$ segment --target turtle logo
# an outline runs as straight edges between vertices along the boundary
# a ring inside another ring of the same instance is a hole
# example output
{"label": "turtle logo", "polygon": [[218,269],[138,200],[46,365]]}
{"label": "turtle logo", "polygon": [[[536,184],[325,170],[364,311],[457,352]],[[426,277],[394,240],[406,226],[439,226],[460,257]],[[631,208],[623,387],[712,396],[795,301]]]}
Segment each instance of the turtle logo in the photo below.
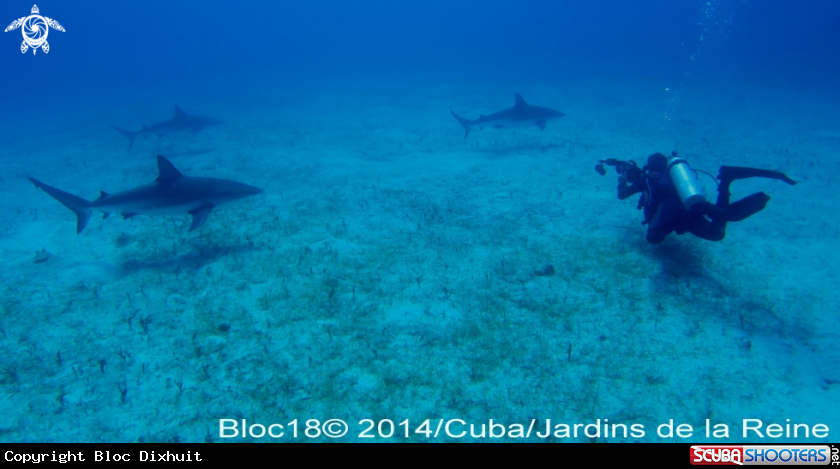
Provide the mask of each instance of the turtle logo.
{"label": "turtle logo", "polygon": [[39,15],[39,8],[35,4],[31,11],[31,16],[20,18],[14,21],[6,28],[4,32],[12,31],[22,27],[23,42],[21,45],[21,52],[25,54],[31,46],[34,55],[40,47],[45,53],[49,53],[49,45],[47,39],[49,27],[65,33],[65,29],[55,20],[45,17]]}

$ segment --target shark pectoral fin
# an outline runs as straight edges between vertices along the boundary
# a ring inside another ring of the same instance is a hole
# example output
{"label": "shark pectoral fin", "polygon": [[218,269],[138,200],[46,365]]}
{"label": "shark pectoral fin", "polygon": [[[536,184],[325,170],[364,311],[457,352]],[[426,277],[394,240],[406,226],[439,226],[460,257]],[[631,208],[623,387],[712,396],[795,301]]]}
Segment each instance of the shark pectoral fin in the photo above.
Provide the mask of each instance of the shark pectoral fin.
{"label": "shark pectoral fin", "polygon": [[540,129],[540,130],[544,130],[544,129],[546,125],[546,121],[544,120],[540,120],[535,123]]}
{"label": "shark pectoral fin", "polygon": [[124,212],[125,213],[121,213],[123,220],[126,220],[131,218],[137,215],[136,213]]}
{"label": "shark pectoral fin", "polygon": [[189,230],[191,232],[198,228],[203,224],[210,213],[214,207],[213,205],[206,205],[194,210],[189,212],[193,217],[192,223]]}

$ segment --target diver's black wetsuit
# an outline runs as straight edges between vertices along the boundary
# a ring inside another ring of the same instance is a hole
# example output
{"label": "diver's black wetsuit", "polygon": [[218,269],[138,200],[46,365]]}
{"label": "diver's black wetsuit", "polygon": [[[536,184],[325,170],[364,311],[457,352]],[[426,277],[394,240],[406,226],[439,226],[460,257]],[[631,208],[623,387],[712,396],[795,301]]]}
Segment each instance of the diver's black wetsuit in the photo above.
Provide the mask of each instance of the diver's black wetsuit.
{"label": "diver's black wetsuit", "polygon": [[636,194],[643,193],[643,203],[645,222],[648,226],[646,240],[653,245],[663,241],[672,231],[680,235],[689,232],[703,239],[714,241],[720,241],[725,238],[727,222],[740,221],[764,209],[770,197],[761,191],[730,204],[731,195],[730,185],[734,180],[752,177],[762,177],[782,180],[792,185],[797,183],[781,172],[749,168],[722,166],[718,177],[720,181],[717,203],[702,202],[695,205],[690,212],[686,211],[674,185],[671,181],[666,166],[650,164],[655,160],[660,162],[665,161],[664,155],[657,154],[650,157],[643,176],[629,186],[624,178],[619,178],[618,191],[618,199],[623,200]]}

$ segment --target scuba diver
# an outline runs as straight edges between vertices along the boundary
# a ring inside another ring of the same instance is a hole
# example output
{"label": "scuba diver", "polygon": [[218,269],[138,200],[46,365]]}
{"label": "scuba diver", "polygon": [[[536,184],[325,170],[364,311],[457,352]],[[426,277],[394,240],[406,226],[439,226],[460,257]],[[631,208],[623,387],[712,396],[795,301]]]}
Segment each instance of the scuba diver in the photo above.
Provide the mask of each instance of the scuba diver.
{"label": "scuba diver", "polygon": [[715,204],[708,202],[697,178],[697,173],[674,151],[669,158],[659,152],[648,157],[647,165],[640,169],[634,161],[622,161],[614,159],[601,160],[596,167],[598,174],[605,175],[604,165],[614,166],[619,175],[618,198],[623,200],[635,194],[641,193],[638,209],[644,209],[644,225],[648,225],[646,240],[652,244],[659,244],[672,232],[682,235],[687,232],[706,240],[721,241],[725,236],[727,222],[741,221],[763,210],[770,198],[765,192],[759,192],[731,203],[730,184],[736,180],[757,177],[781,180],[793,186],[797,183],[782,172],[744,167],[721,166],[719,170],[718,197]]}

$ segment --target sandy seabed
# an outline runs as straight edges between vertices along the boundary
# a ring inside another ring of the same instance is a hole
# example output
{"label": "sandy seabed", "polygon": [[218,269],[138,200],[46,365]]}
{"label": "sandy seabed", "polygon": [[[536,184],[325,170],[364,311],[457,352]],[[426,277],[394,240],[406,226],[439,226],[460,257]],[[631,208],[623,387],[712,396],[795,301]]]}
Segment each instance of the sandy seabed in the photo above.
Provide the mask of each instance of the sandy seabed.
{"label": "sandy seabed", "polygon": [[[222,118],[228,124],[201,132],[142,139],[128,152],[125,139],[101,121],[43,134],[36,144],[9,137],[3,153],[16,160],[0,170],[0,260],[0,441],[220,441],[220,418],[267,424],[342,419],[352,425],[344,441],[357,441],[363,419],[421,424],[427,419],[461,419],[467,423],[537,424],[616,423],[643,425],[645,435],[521,439],[527,441],[779,441],[741,435],[743,419],[828,426],[833,438],[840,432],[839,229],[837,216],[840,136],[836,99],[782,89],[700,89],[674,100],[658,83],[633,83],[503,86],[464,83],[442,86],[340,87],[245,99],[226,98],[180,103],[188,112]],[[773,198],[765,211],[730,227],[722,244],[674,234],[660,246],[647,246],[635,200],[616,201],[614,173],[595,174],[595,160],[611,157],[644,161],[648,154],[677,150],[695,166],[713,173],[723,164],[781,169],[802,183],[794,187],[766,179],[735,182],[735,198],[763,190]],[[26,181],[27,175],[90,199],[152,181],[156,177],[155,154],[167,155],[185,175],[227,178],[262,187],[263,194],[214,212],[199,230],[188,234],[189,217],[93,218],[84,233],[76,235],[74,214]],[[470,118],[511,106],[517,90],[532,104],[559,109],[568,115],[540,129],[475,129],[467,140],[448,109]],[[137,114],[120,108],[120,125],[132,128],[169,118],[172,103],[159,102]],[[695,427],[693,438],[659,438],[655,427],[670,420]],[[729,439],[705,438],[706,420],[730,425]],[[453,441],[451,437],[411,432],[407,441]],[[536,275],[548,263],[554,275]]]}

